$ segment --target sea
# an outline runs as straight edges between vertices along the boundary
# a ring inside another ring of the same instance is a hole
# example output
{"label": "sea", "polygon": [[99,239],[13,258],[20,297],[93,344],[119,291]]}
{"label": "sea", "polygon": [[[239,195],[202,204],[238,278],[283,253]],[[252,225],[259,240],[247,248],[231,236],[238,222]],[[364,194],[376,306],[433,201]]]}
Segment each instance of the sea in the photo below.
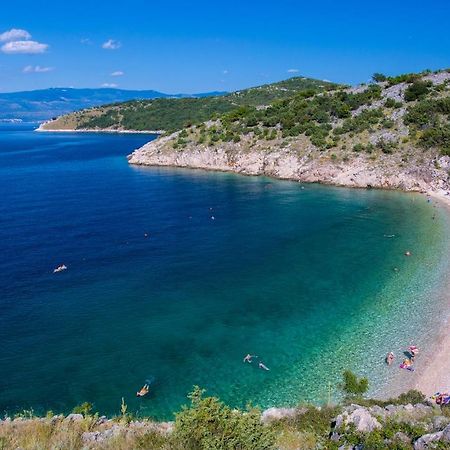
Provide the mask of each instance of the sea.
{"label": "sea", "polygon": [[[12,414],[22,411],[67,413],[82,402],[90,402],[99,414],[119,415],[122,397],[133,414],[172,420],[196,384],[233,407],[258,406],[262,408],[339,401],[341,372],[348,369],[369,378],[371,395],[385,395],[400,385],[411,383],[418,374],[400,370],[396,364],[389,368],[382,362],[388,350],[400,355],[412,343],[426,350],[436,337],[436,318],[443,314],[442,281],[449,268],[449,217],[444,209],[423,195],[380,190],[342,188],[209,171],[128,165],[127,155],[156,136],[140,134],[38,133],[31,124],[1,124],[0,137],[0,414]],[[149,380],[151,390],[145,398],[136,398],[136,392]],[[242,361],[247,354],[253,355],[252,363]],[[68,269],[53,273],[62,264]],[[270,370],[260,369],[260,361]]]}

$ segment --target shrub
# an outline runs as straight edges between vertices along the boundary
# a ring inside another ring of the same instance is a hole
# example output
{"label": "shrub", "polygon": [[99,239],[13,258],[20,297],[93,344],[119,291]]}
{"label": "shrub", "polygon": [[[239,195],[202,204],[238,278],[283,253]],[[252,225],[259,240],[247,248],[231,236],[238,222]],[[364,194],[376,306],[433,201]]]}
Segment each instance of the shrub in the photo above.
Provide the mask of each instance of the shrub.
{"label": "shrub", "polygon": [[427,95],[432,84],[431,82],[427,82],[419,80],[415,81],[405,90],[404,97],[407,102],[415,101],[424,97]]}
{"label": "shrub", "polygon": [[387,108],[392,108],[394,109],[402,107],[402,102],[399,102],[391,98],[387,98],[384,105]]}
{"label": "shrub", "polygon": [[234,449],[251,450],[268,450],[274,448],[275,436],[273,432],[262,424],[260,418],[260,411],[256,409],[249,409],[244,413],[230,408],[214,397],[203,397],[204,391],[197,386],[189,396],[191,403],[190,407],[185,407],[176,415],[174,437],[182,443],[185,449],[200,450],[212,450],[217,449],[230,450]]}
{"label": "shrub", "polygon": [[369,384],[368,379],[364,377],[359,379],[352,371],[346,370],[343,374],[343,382],[341,387],[345,394],[349,397],[355,397],[361,396],[367,392]]}
{"label": "shrub", "polygon": [[380,73],[374,73],[372,76],[372,80],[375,82],[383,82],[387,80],[387,78],[384,74]]}
{"label": "shrub", "polygon": [[74,407],[72,412],[75,414],[81,414],[85,417],[90,416],[93,410],[93,404],[89,402],[85,402],[81,404]]}

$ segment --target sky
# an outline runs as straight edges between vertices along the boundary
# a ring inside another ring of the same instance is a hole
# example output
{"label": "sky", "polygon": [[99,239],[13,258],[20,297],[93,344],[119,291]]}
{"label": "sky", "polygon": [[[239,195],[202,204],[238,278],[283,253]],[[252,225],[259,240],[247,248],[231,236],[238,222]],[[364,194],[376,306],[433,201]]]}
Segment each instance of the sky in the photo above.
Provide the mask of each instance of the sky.
{"label": "sky", "polygon": [[0,4],[0,92],[6,92],[54,87],[117,87],[125,89],[152,89],[168,93],[196,93],[216,90],[230,91],[280,80],[299,75],[351,84],[368,81],[374,72],[392,74],[450,67],[450,0],[406,1],[397,0],[368,2],[358,0],[274,1],[173,1],[129,0],[125,1],[85,0],[67,0],[63,2],[22,0]]}

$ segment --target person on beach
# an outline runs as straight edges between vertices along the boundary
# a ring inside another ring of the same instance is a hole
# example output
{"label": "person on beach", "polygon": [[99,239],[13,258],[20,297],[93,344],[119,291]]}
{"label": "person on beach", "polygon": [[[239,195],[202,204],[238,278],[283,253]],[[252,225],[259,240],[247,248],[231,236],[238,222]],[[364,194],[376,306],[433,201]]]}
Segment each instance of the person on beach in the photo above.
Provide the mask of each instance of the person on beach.
{"label": "person on beach", "polygon": [[415,357],[418,355],[419,351],[418,347],[414,345],[410,346],[409,345],[408,349],[411,356],[411,361],[414,361]]}
{"label": "person on beach", "polygon": [[267,371],[271,370],[262,362],[260,362],[258,366],[262,369]]}
{"label": "person on beach", "polygon": [[385,359],[387,364],[390,365],[392,364],[395,358],[395,356],[393,352],[389,352],[386,357]]}
{"label": "person on beach", "polygon": [[405,358],[400,366],[401,369],[405,369],[410,371],[414,371],[414,368],[412,366],[412,362],[409,358]]}

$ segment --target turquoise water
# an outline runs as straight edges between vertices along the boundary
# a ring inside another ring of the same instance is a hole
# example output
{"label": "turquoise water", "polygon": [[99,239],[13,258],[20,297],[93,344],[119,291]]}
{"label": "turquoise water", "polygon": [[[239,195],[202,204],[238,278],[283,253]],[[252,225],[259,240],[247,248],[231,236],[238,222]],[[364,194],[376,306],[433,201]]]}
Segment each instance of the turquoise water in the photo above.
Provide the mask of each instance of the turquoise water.
{"label": "turquoise water", "polygon": [[[150,138],[142,135],[38,134],[23,126],[0,128],[0,306],[1,376],[0,411],[24,409],[67,411],[83,401],[92,401],[99,412],[109,414],[119,413],[121,397],[129,404],[129,410],[159,418],[171,418],[195,383],[234,406],[243,406],[249,402],[265,407],[295,404],[303,400],[326,401],[329,383],[333,389],[345,367],[370,376],[372,393],[381,394],[400,379],[405,384],[417,376],[381,364],[388,349],[397,352],[412,342],[427,349],[433,337],[436,314],[443,313],[443,299],[439,297],[440,277],[447,269],[448,239],[448,216],[423,196],[382,191],[344,189],[193,170],[131,167],[124,156]],[[241,361],[248,352],[259,355],[271,371],[267,372]],[[155,378],[151,394],[143,400],[134,395],[147,378]],[[64,262],[68,271],[53,275],[52,270]],[[413,251],[410,258],[404,256],[405,250]]]}

